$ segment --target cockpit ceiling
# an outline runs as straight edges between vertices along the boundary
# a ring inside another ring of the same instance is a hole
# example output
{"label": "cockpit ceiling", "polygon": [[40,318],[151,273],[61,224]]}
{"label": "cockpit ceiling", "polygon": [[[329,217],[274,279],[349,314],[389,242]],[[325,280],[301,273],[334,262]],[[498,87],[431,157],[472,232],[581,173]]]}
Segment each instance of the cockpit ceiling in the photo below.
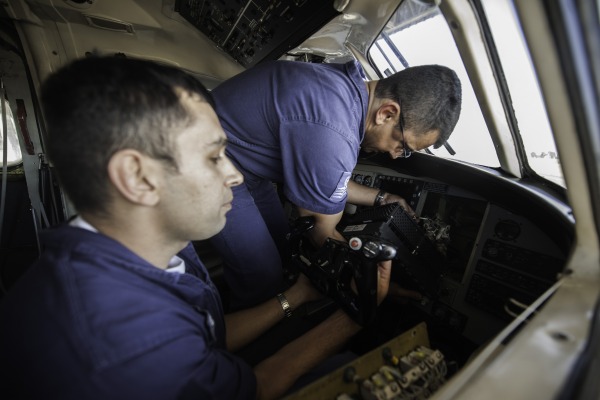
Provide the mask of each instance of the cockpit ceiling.
{"label": "cockpit ceiling", "polygon": [[54,55],[43,60],[54,60],[52,64],[38,66],[41,78],[61,65],[64,61],[92,54],[104,55],[121,54],[131,57],[142,57],[180,67],[204,78],[209,87],[238,73],[242,70],[265,60],[282,58],[287,54],[311,54],[331,62],[342,62],[354,56],[364,55],[374,39],[385,25],[401,0],[381,1],[376,10],[368,0],[341,1],[335,0],[218,0],[61,0],[37,0],[25,1],[11,0],[3,4],[3,10],[11,19],[20,20],[31,45]]}

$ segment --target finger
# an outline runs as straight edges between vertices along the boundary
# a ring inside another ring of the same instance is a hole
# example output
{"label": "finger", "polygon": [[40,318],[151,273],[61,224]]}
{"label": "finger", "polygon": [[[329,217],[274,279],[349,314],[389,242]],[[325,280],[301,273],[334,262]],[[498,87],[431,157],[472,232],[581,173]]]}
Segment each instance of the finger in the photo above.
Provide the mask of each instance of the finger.
{"label": "finger", "polygon": [[405,200],[402,200],[400,203],[402,207],[406,212],[410,214],[414,214],[415,213],[413,209],[410,206]]}
{"label": "finger", "polygon": [[384,279],[389,280],[391,276],[391,272],[392,264],[391,260],[385,260],[387,261],[382,261],[378,262],[378,269],[379,277]]}
{"label": "finger", "polygon": [[387,295],[389,288],[391,273],[391,261],[389,260],[385,261],[378,262],[378,268],[377,272],[378,278],[378,289],[377,293],[378,301],[379,305]]}

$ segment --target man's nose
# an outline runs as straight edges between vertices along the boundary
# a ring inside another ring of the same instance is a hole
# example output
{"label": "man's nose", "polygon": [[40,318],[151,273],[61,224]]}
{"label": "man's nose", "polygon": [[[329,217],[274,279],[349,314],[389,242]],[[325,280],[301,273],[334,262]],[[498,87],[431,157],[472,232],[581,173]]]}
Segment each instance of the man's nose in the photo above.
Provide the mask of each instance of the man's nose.
{"label": "man's nose", "polygon": [[230,187],[236,186],[242,184],[244,179],[242,174],[241,173],[227,157],[228,169],[227,185]]}

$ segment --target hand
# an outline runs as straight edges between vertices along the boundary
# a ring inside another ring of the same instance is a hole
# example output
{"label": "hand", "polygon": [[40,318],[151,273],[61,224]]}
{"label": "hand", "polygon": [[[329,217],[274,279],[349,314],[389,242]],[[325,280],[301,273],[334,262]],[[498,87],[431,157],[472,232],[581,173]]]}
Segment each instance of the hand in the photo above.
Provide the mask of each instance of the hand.
{"label": "hand", "polygon": [[381,203],[382,205],[387,204],[395,203],[399,203],[400,205],[406,212],[411,218],[416,219],[417,215],[404,198],[398,195],[390,193],[385,193],[385,194]]}
{"label": "hand", "polygon": [[295,308],[307,302],[318,300],[324,297],[312,284],[309,279],[304,273],[300,273],[296,281],[286,292],[286,296],[291,305]]}

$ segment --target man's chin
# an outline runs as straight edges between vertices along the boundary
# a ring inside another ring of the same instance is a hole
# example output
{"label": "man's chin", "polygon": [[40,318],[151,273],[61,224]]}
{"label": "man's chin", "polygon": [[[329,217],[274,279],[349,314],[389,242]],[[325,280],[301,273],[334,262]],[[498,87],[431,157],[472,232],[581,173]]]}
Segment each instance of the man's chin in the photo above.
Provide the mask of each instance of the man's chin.
{"label": "man's chin", "polygon": [[215,223],[213,231],[213,233],[211,236],[211,237],[221,232],[225,226],[226,222],[226,220],[224,217],[219,223]]}
{"label": "man's chin", "polygon": [[197,241],[210,239],[212,237],[216,235],[222,231],[224,227],[226,222],[225,218],[223,218],[211,225],[211,227],[205,231],[201,233],[194,239],[192,240],[197,240]]}

